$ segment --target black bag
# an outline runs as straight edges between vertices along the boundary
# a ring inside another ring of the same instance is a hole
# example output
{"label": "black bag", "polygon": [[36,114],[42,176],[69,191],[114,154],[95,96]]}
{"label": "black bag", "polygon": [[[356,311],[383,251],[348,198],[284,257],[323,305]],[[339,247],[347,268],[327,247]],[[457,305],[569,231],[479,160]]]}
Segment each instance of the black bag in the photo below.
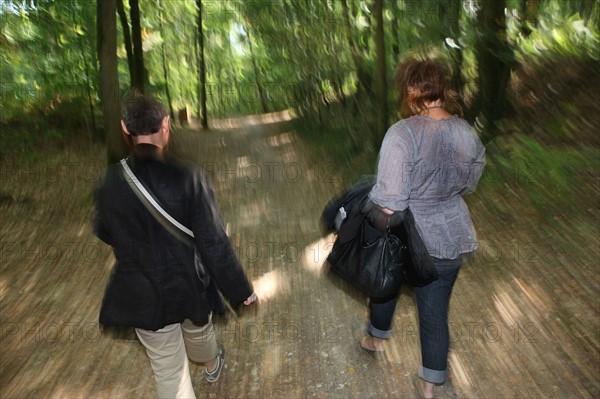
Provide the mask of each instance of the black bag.
{"label": "black bag", "polygon": [[347,226],[356,229],[357,221],[361,220],[356,233],[351,239],[340,239],[348,235],[342,233],[342,229],[327,259],[333,271],[371,297],[382,298],[393,296],[398,293],[404,276],[404,261],[406,249],[398,237],[388,231],[384,232],[376,229],[366,220],[364,215],[360,215],[354,220],[345,222],[343,227]]}
{"label": "black bag", "polygon": [[424,286],[438,279],[438,274],[434,264],[434,259],[429,253],[417,229],[412,212],[407,209],[402,223],[410,256],[405,269],[405,275],[406,279],[411,285],[419,287]]}

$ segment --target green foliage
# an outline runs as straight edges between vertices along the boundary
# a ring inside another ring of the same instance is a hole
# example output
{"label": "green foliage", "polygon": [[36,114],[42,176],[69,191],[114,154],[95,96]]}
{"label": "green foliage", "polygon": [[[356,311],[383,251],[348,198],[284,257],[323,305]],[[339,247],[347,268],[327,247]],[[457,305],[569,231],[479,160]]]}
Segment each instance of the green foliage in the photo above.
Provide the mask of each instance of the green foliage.
{"label": "green foliage", "polygon": [[92,103],[97,101],[96,77],[93,47],[95,42],[95,30],[86,21],[95,20],[95,5],[88,1],[71,0],[62,2],[45,1],[34,4],[10,2],[3,3],[0,12],[2,23],[0,33],[1,87],[3,100],[0,106],[0,120],[4,122],[20,117],[23,112],[34,111],[44,114],[58,102],[77,100],[87,103],[88,85],[92,95]]}
{"label": "green foliage", "polygon": [[[209,118],[262,112],[261,95],[266,99],[268,111],[294,108],[302,115],[316,114],[319,109],[354,96],[363,84],[372,85],[375,68],[374,0],[346,0],[347,16],[342,1],[306,1],[284,0],[273,1],[203,0],[203,13]],[[77,114],[91,124],[94,113],[98,113],[98,67],[96,58],[96,3],[88,0],[41,0],[32,2],[4,1],[0,9],[0,69],[3,100],[0,104],[0,121],[19,119],[22,112],[35,112],[41,116],[46,115],[46,109],[58,100],[81,104]],[[477,92],[478,54],[475,49],[482,36],[477,23],[478,2],[455,0],[428,0],[420,1],[386,0],[384,4],[385,39],[388,83],[392,88],[392,73],[399,59],[413,53],[442,58],[459,74],[468,105]],[[197,0],[149,0],[140,3],[145,65],[148,71],[150,90],[165,102],[168,87],[174,110],[186,108],[195,113],[198,107],[198,64],[196,50],[197,28]],[[507,39],[520,64],[530,64],[549,58],[584,56],[598,60],[597,4],[590,8],[586,2],[551,0],[536,3],[539,7],[533,16],[523,12],[521,0],[506,0]],[[119,20],[118,54],[121,91],[125,91],[130,81],[121,24]],[[167,55],[167,79],[163,72],[163,47]],[[380,139],[384,132],[374,132],[374,139]],[[390,103],[394,103],[394,92],[390,90]],[[125,12],[129,12],[129,4],[124,0]],[[531,32],[524,35],[524,26]]]}
{"label": "green foliage", "polygon": [[316,162],[326,160],[336,166],[343,184],[350,184],[362,175],[376,173],[377,154],[380,144],[379,136],[376,128],[375,109],[373,104],[369,101],[357,103],[355,97],[351,97],[342,103],[336,103],[320,108],[318,115],[312,114],[298,120],[296,129],[302,136],[314,155]]}
{"label": "green foliage", "polygon": [[[321,159],[326,158],[338,165],[345,184],[363,174],[375,172],[377,154],[384,132],[375,129],[375,109],[371,91],[376,66],[374,0],[346,0],[347,15],[342,1],[300,0],[203,0],[203,26],[206,64],[209,119],[262,112],[261,96],[265,98],[268,112],[291,108],[300,116],[297,129]],[[504,14],[507,30],[502,38],[509,46],[505,54],[495,54],[495,61],[518,61],[513,65],[510,88],[515,112],[499,124],[501,135],[488,146],[488,164],[480,189],[495,198],[517,197],[519,202],[541,213],[579,212],[582,206],[592,207],[589,191],[597,176],[598,144],[597,93],[599,48],[598,1],[538,1],[506,0]],[[4,0],[0,4],[0,157],[15,151],[29,162],[36,162],[36,147],[62,144],[76,138],[95,139],[100,119],[95,0],[52,0],[18,1]],[[479,92],[480,54],[477,50],[488,32],[482,32],[477,12],[492,1],[438,0],[388,0],[384,2],[385,46],[389,88],[398,59],[413,55],[443,59],[454,72],[468,107]],[[140,2],[144,59],[149,78],[149,90],[165,102],[167,87],[175,111],[185,108],[195,114],[198,108],[197,0],[148,0]],[[129,73],[121,22],[117,22],[120,89],[124,92],[129,86]],[[491,201],[498,212],[511,215],[510,201]],[[389,89],[390,109],[395,109],[395,93]],[[163,71],[163,48],[167,57],[167,75]],[[537,8],[524,10],[523,6],[535,4]],[[130,4],[123,2],[128,14]]]}
{"label": "green foliage", "polygon": [[[600,58],[600,35],[596,27],[592,24],[587,25],[578,12],[565,19],[561,14],[552,13],[542,16],[539,29],[534,27],[531,34],[527,37],[520,36],[516,38],[517,49],[523,61],[539,60],[558,59],[562,57],[590,57],[597,60]],[[542,29],[545,25],[548,29]]]}
{"label": "green foliage", "polygon": [[[197,71],[194,48],[196,27],[195,17],[196,13],[194,1],[175,1],[155,0],[153,1],[140,2],[144,48],[145,65],[149,72],[149,82],[153,92],[157,97],[166,102],[165,88],[168,83],[171,96],[172,104],[175,110],[182,109],[187,105],[195,111],[197,104]],[[169,82],[164,81],[162,66],[162,47],[164,43],[168,66]],[[123,60],[122,67],[128,74],[124,47],[122,48]],[[160,25],[160,20],[162,20],[162,31]]]}
{"label": "green foliage", "polygon": [[[568,147],[563,145],[556,147],[543,144],[533,137],[521,134],[517,134],[505,138],[488,147],[487,164],[480,186],[480,190],[487,193],[488,198],[498,198],[516,195],[523,206],[528,206],[543,215],[567,214],[572,215],[585,210],[581,208],[584,203],[593,206],[588,190],[590,180],[597,172],[600,151],[596,147],[584,145]],[[510,213],[510,209],[504,209],[503,212]],[[495,201],[497,205],[503,201]]]}

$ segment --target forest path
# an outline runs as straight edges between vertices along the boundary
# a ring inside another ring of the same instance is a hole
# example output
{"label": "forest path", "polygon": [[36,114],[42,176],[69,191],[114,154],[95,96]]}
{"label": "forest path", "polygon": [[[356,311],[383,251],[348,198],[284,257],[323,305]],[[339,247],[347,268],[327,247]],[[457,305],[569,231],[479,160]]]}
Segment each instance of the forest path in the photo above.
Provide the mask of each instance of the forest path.
{"label": "forest path", "polygon": [[[415,397],[411,379],[420,361],[415,305],[410,289],[404,289],[396,311],[394,336],[387,345],[387,359],[379,363],[357,348],[367,318],[366,300],[337,279],[328,279],[322,265],[334,237],[321,237],[318,218],[325,203],[342,188],[335,164],[326,159],[313,159],[283,114],[227,121],[210,132],[183,130],[173,134],[173,151],[202,165],[211,177],[229,235],[260,298],[258,305],[216,319],[217,335],[227,349],[225,369],[218,384],[206,383],[202,367],[190,366],[197,397],[214,398],[390,398]],[[90,189],[104,162],[103,146],[85,150],[68,149],[40,163],[25,164],[3,159],[1,215],[2,262],[0,278],[1,324],[0,398],[143,398],[155,396],[152,374],[142,346],[129,331],[116,336],[99,333],[97,322],[98,309],[114,258],[109,248],[92,236]],[[484,193],[476,193],[469,201],[483,245],[474,259],[466,262],[455,287],[450,318],[452,337],[449,382],[437,391],[440,396],[476,398],[539,397],[596,397],[599,391],[597,231],[578,230],[577,221],[556,220],[556,229],[569,229],[569,237],[559,239],[539,221],[491,213]]]}

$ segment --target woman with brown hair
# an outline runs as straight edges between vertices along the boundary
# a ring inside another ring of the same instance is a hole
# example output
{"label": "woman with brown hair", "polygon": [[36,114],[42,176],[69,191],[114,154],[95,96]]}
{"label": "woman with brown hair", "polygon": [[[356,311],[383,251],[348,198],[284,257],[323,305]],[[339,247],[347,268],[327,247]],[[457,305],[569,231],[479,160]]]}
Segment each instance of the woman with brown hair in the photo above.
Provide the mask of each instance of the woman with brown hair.
{"label": "woman with brown hair", "polygon": [[[380,151],[376,184],[368,196],[372,203],[369,218],[377,226],[389,226],[402,220],[403,213],[410,208],[417,229],[438,274],[437,280],[415,289],[419,320],[422,363],[415,383],[420,397],[432,398],[434,386],[442,384],[446,381],[449,342],[448,321],[448,307],[452,288],[460,268],[462,255],[474,251],[478,244],[468,209],[462,197],[475,189],[485,164],[485,149],[472,127],[463,119],[450,113],[461,111],[454,94],[447,86],[444,67],[430,60],[420,61],[412,59],[400,65],[396,75],[400,89],[402,119],[390,127],[386,134]],[[360,347],[380,359],[384,352],[384,341],[390,337],[392,322],[397,301],[395,297],[380,299],[371,298],[369,306],[370,318],[366,336],[362,340]]]}

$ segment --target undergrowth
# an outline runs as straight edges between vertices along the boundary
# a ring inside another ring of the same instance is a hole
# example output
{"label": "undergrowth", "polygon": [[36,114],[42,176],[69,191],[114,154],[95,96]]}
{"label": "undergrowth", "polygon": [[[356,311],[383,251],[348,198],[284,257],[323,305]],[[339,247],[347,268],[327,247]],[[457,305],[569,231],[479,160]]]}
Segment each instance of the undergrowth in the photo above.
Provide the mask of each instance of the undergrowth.
{"label": "undergrowth", "polygon": [[[89,111],[83,106],[83,102],[74,100],[59,103],[50,108],[42,110],[38,109],[33,109],[20,115],[18,119],[0,122],[0,159],[7,158],[16,158],[25,163],[34,163],[43,158],[43,154],[54,151],[59,151],[72,143],[89,143],[103,141],[103,135],[101,126],[95,126],[90,122]],[[101,117],[97,116],[95,123],[101,123]]]}
{"label": "undergrowth", "polygon": [[347,99],[346,103],[333,103],[319,110],[319,115],[309,115],[300,118],[297,124],[297,130],[301,136],[311,149],[311,152],[316,159],[326,159],[338,166],[339,176],[344,185],[350,184],[359,177],[366,174],[374,174],[376,170],[376,159],[381,140],[385,132],[376,132],[375,112],[372,105],[364,102],[359,105],[355,104],[353,99]]}

